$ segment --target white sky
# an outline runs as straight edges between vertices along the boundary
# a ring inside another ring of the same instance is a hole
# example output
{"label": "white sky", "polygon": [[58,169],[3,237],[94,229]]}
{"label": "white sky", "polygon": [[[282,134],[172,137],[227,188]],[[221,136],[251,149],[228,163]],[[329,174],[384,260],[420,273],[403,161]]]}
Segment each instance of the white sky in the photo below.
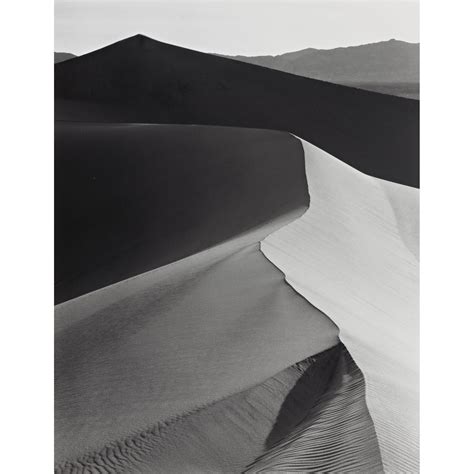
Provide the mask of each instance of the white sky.
{"label": "white sky", "polygon": [[419,42],[419,8],[417,0],[239,0],[55,0],[55,50],[82,54],[135,34],[141,33],[161,41],[201,51],[236,55],[276,54],[303,49],[307,47],[324,48],[362,44],[394,38],[412,42]]}

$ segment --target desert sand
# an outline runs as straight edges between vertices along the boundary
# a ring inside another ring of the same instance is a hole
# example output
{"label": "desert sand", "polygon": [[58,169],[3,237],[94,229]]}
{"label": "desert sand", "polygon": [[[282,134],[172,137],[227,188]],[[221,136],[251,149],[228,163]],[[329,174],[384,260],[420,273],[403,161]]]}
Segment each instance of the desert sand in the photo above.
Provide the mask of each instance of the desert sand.
{"label": "desert sand", "polygon": [[323,472],[345,471],[358,472],[381,472],[382,466],[374,427],[365,403],[362,375],[343,346],[339,344],[328,350],[299,362],[257,385],[218,401],[194,410],[164,423],[156,424],[145,430],[108,445],[97,452],[58,465],[57,472],[68,473],[102,469],[117,472],[150,473],[219,472],[266,472],[280,470]]}
{"label": "desert sand", "polygon": [[304,210],[309,203],[301,142],[288,134],[276,131],[181,125],[107,124],[57,122],[55,133],[55,301],[59,303],[167,264],[218,244],[297,209]]}
{"label": "desert sand", "polygon": [[[87,266],[78,295],[56,306],[55,339],[55,456],[58,473],[87,472],[291,472],[418,472],[418,190],[367,176],[303,140],[280,132],[208,127],[100,124],[62,124],[58,126],[60,186],[66,228],[58,229],[61,249],[75,248],[75,259],[62,262],[68,275],[75,276],[82,258]],[[182,239],[177,214],[190,223],[197,241]],[[114,250],[106,266],[98,260],[106,242]],[[74,236],[90,213],[89,231],[99,239],[88,239],[88,232]],[[135,217],[145,225],[122,228]],[[139,193],[130,193],[128,178]],[[130,238],[135,245],[123,251]],[[169,253],[174,243],[178,252]],[[238,192],[244,185],[247,195]]]}
{"label": "desert sand", "polygon": [[56,396],[56,462],[72,460],[84,454],[101,450],[104,446],[159,423],[184,414],[260,383],[299,361],[330,348],[338,343],[336,326],[285,283],[283,274],[260,253],[258,239],[273,229],[264,228],[169,265],[69,301],[56,307],[56,348],[55,352]]}
{"label": "desert sand", "polygon": [[[263,472],[350,472],[379,473],[383,471],[378,443],[372,420],[368,411],[365,400],[365,388],[363,376],[343,345],[335,367],[328,361],[326,366],[328,370],[332,370],[332,377],[326,390],[315,402],[298,424],[292,425],[289,417],[285,421],[285,425],[292,428],[283,438],[252,463],[245,472]],[[308,378],[307,390],[316,393],[321,377]],[[296,406],[310,399],[302,397],[293,401]],[[301,384],[304,377],[298,382]]]}
{"label": "desert sand", "polygon": [[367,404],[375,425],[385,472],[418,472],[418,323],[418,190],[380,180],[363,174],[310,144],[302,140],[305,153],[306,171],[310,196],[310,207],[303,216],[266,238],[260,247],[269,260],[285,273],[287,282],[316,307],[326,314],[340,328],[340,337],[365,377],[367,388]]}

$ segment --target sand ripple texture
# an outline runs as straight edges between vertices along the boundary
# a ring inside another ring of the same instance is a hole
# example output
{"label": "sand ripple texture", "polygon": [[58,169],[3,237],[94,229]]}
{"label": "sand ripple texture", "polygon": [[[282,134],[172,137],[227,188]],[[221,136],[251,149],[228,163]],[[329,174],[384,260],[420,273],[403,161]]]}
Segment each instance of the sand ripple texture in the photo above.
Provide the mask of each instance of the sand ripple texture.
{"label": "sand ripple texture", "polygon": [[419,358],[418,219],[419,190],[380,180],[361,173],[314,146],[302,140],[305,153],[306,171],[310,196],[310,207],[303,216],[267,237],[261,244],[262,251],[286,276],[287,282],[316,307],[330,317],[340,330],[340,338],[363,373],[367,386],[367,404],[375,426],[385,472],[402,473],[419,472],[418,408],[419,390],[418,362]]}
{"label": "sand ripple texture", "polygon": [[363,376],[341,343],[333,348],[299,362],[254,387],[151,427],[117,442],[111,443],[101,450],[57,466],[56,473],[176,473],[299,472],[382,472],[381,460],[373,424],[365,404]]}

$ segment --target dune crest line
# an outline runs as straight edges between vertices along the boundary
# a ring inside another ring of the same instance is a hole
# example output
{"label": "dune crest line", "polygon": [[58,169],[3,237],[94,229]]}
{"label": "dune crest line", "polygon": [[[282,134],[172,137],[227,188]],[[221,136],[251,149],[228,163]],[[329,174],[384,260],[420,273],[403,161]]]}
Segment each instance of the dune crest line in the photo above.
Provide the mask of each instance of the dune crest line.
{"label": "dune crest line", "polygon": [[338,344],[337,328],[326,316],[319,312],[284,281],[284,275],[260,252],[258,243],[251,243],[241,247],[242,239],[237,239],[213,249],[60,305],[56,312],[56,455],[57,463],[79,459],[85,453],[94,453],[108,445],[150,425],[150,419],[156,424],[256,385],[298,361]]}
{"label": "dune crest line", "polygon": [[311,204],[305,214],[267,237],[261,243],[261,252],[286,275],[287,282],[311,303],[331,318],[340,330],[340,338],[365,376],[367,406],[374,422],[385,472],[419,472],[419,435],[418,408],[419,388],[418,365],[419,354],[418,281],[418,207],[419,191],[409,187],[387,182],[365,175],[301,139],[305,154],[305,164]]}

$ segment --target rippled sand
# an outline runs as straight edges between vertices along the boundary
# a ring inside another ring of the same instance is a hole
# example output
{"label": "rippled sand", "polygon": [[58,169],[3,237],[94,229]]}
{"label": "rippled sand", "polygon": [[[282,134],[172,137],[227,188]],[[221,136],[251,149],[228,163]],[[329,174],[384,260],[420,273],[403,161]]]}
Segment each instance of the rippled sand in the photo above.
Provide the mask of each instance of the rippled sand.
{"label": "rippled sand", "polygon": [[418,280],[418,190],[373,178],[359,172],[312,145],[302,141],[305,151],[306,171],[310,195],[310,207],[303,216],[266,238],[262,243],[262,251],[286,276],[287,282],[316,307],[325,313],[340,328],[340,337],[364,375],[367,385],[367,404],[375,425],[385,471],[390,472],[418,472],[419,453],[418,402],[419,393],[418,360],[419,323],[418,312],[419,299]]}

